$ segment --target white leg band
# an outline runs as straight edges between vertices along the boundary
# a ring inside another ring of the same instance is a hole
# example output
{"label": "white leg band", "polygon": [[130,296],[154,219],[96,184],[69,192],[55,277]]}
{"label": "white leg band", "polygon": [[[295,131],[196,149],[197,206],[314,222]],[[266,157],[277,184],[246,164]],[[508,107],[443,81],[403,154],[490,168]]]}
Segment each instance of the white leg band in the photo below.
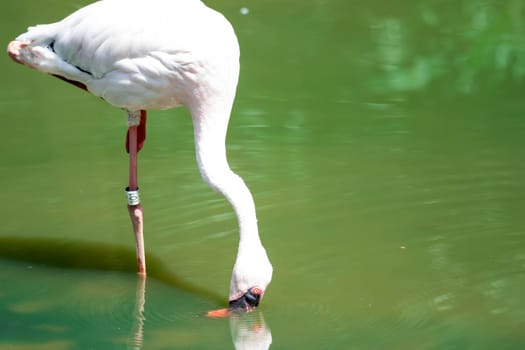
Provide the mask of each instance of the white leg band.
{"label": "white leg band", "polygon": [[136,205],[140,204],[140,196],[138,188],[136,189],[138,190],[130,190],[128,186],[126,189],[127,204],[130,205]]}

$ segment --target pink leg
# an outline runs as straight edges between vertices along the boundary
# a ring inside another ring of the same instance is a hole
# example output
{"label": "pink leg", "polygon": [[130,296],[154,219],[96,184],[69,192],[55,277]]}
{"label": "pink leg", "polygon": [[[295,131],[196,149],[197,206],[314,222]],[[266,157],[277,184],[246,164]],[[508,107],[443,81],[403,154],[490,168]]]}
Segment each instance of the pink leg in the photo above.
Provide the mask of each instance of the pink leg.
{"label": "pink leg", "polygon": [[143,210],[138,193],[137,168],[137,131],[138,125],[133,125],[128,128],[129,134],[129,150],[130,158],[129,181],[129,187],[126,189],[128,201],[128,211],[131,219],[135,237],[138,274],[142,275],[146,275],[145,255],[143,233],[143,223],[144,219]]}
{"label": "pink leg", "polygon": [[145,253],[144,251],[143,228],[143,207],[139,204],[137,205],[128,205],[128,210],[132,223],[135,236],[136,247],[137,263],[138,274],[142,275],[146,275]]}

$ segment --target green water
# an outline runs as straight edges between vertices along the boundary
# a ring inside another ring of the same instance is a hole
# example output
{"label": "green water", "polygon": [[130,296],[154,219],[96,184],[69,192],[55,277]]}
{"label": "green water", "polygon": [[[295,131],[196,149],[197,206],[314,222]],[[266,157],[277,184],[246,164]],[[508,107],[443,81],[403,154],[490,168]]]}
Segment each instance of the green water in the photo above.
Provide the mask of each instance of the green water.
{"label": "green water", "polygon": [[[242,49],[241,78],[228,139],[230,163],[249,185],[256,200],[262,237],[274,266],[274,279],[258,312],[239,318],[211,320],[202,316],[206,310],[219,307],[226,301],[238,235],[236,221],[230,206],[201,181],[194,159],[191,122],[185,109],[150,113],[147,143],[140,156],[140,183],[146,217],[145,228],[149,276],[144,284],[135,276],[134,245],[123,192],[127,179],[127,159],[123,145],[126,125],[123,113],[67,84],[12,63],[5,55],[0,61],[0,114],[2,118],[0,152],[1,207],[0,244],[0,349],[265,349],[271,340],[271,349],[525,349],[525,162],[525,3],[521,0],[398,1],[302,0],[267,1],[211,0],[206,3],[222,11],[235,26]],[[29,25],[57,20],[89,1],[56,0],[43,2],[22,0],[3,4],[0,14],[0,37],[5,45]]]}

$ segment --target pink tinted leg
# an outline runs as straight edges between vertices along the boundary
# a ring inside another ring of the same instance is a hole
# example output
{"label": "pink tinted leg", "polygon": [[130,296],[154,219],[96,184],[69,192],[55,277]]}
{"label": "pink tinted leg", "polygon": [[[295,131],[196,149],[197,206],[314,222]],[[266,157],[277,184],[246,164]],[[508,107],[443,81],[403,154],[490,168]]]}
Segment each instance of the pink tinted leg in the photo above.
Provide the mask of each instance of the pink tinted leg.
{"label": "pink tinted leg", "polygon": [[143,212],[143,207],[139,204],[137,205],[128,205],[128,211],[131,219],[135,237],[136,246],[137,266],[138,274],[142,275],[146,275],[145,253],[144,249],[143,230],[143,219],[144,221]]}
{"label": "pink tinted leg", "polygon": [[138,274],[142,275],[146,275],[145,252],[143,234],[143,226],[144,216],[143,211],[138,194],[137,165],[137,124],[129,127],[129,149],[130,158],[129,181],[129,187],[127,188],[128,200],[128,210],[131,220],[135,237],[137,262]]}

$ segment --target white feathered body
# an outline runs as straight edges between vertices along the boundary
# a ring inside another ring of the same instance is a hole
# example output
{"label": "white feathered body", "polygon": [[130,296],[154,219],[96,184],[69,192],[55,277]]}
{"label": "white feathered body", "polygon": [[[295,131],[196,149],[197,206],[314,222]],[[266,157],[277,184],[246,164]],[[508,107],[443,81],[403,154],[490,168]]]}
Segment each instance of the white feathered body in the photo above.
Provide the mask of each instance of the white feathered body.
{"label": "white feathered body", "polygon": [[191,103],[191,98],[196,97],[202,100],[202,94],[211,95],[219,92],[234,94],[238,78],[239,64],[239,51],[237,39],[229,22],[219,13],[207,7],[200,0],[103,0],[86,6],[59,22],[29,28],[28,32],[19,36],[16,40],[30,43],[32,50],[26,52],[26,62],[37,70],[56,75],[84,84],[91,93],[104,99],[112,105],[130,110],[151,109],[165,109]]}

